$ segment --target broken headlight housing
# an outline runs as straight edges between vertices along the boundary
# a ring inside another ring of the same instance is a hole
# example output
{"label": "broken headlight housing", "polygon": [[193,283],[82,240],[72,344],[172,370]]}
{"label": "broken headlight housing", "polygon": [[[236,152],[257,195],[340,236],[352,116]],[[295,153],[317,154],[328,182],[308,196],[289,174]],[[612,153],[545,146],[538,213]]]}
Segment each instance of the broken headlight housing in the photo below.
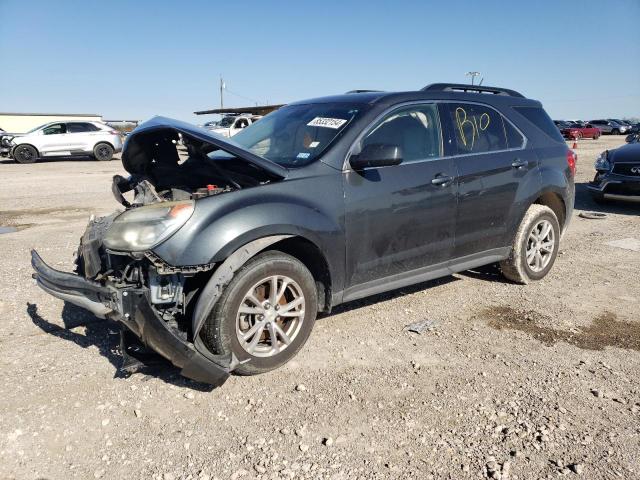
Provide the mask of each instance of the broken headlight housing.
{"label": "broken headlight housing", "polygon": [[103,244],[109,249],[119,251],[143,251],[148,250],[163,242],[183,226],[191,216],[194,210],[194,201],[180,201],[178,202],[163,202],[131,209],[124,212],[116,218],[104,237]]}
{"label": "broken headlight housing", "polygon": [[595,162],[594,166],[597,171],[609,171],[611,167],[610,163],[608,160],[608,151],[605,151],[598,156]]}

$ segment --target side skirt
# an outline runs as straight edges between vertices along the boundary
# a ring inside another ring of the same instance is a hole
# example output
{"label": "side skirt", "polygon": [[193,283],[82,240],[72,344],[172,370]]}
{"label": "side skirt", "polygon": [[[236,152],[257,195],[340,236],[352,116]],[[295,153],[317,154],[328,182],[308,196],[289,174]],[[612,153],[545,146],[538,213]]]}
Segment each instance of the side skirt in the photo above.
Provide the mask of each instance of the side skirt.
{"label": "side skirt", "polygon": [[[386,277],[362,284],[350,287],[343,292],[342,303],[415,284],[442,277],[481,266],[501,261],[509,256],[512,247],[502,247],[485,251],[422,268]],[[339,294],[335,294],[332,299],[339,298]]]}

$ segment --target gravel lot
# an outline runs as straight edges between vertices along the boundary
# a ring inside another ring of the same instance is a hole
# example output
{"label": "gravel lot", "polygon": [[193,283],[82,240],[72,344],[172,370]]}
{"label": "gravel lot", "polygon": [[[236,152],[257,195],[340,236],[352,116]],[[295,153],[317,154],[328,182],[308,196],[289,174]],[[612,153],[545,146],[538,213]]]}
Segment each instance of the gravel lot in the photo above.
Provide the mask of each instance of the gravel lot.
{"label": "gravel lot", "polygon": [[[460,274],[343,306],[318,321],[308,344],[285,368],[257,377],[234,377],[216,391],[184,379],[169,364],[127,378],[119,374],[116,328],[45,294],[32,281],[28,249],[36,247],[45,260],[61,269],[72,269],[72,256],[89,215],[110,213],[117,205],[110,192],[110,176],[123,172],[120,162],[61,161],[22,165],[0,161],[0,226],[18,226],[18,232],[0,235],[0,478],[18,479],[119,478],[187,479],[312,478],[521,478],[640,478],[640,295],[640,252],[608,245],[609,241],[640,237],[640,204],[595,205],[587,195],[585,184],[593,175],[593,161],[600,151],[622,144],[624,137],[603,137],[597,141],[579,142],[576,211],[553,271],[545,280],[525,287],[504,282],[492,267]],[[406,331],[406,324],[431,319],[436,327],[420,335]],[[589,220],[577,216],[582,211],[606,211],[607,219]]]}

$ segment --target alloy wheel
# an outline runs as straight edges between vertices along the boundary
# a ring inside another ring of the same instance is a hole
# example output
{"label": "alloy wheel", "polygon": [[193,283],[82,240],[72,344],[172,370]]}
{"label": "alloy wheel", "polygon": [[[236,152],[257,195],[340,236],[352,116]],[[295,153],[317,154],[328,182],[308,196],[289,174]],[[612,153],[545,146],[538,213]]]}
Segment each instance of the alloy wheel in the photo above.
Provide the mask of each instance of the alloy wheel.
{"label": "alloy wheel", "polygon": [[251,287],[244,296],[240,304],[236,318],[236,333],[238,341],[244,350],[252,356],[261,357],[269,357],[279,354],[293,342],[299,333],[305,316],[305,298],[299,285],[291,278],[281,275],[273,275],[262,280]]}
{"label": "alloy wheel", "polygon": [[541,220],[533,227],[527,239],[526,260],[529,267],[532,271],[537,273],[544,270],[552,259],[555,247],[555,234],[552,224],[547,220]]}

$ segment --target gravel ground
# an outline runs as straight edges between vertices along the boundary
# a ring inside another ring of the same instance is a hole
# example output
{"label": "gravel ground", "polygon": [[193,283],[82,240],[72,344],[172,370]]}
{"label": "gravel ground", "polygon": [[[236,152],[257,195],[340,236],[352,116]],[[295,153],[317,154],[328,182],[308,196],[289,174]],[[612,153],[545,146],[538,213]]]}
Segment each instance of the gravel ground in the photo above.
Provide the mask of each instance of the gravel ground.
{"label": "gravel ground", "polygon": [[[61,161],[24,165],[0,161],[0,225],[18,227],[17,233],[0,234],[0,478],[18,479],[119,478],[184,479],[317,478],[521,478],[640,478],[640,337],[640,252],[608,245],[609,241],[640,237],[640,204],[595,205],[589,198],[584,185],[592,177],[595,155],[624,142],[622,137],[604,137],[597,141],[585,140],[579,144],[576,211],[553,271],[545,280],[525,287],[507,283],[491,267],[460,274],[345,305],[319,320],[303,352],[282,369],[257,377],[234,377],[216,391],[181,378],[171,366],[163,365],[128,378],[119,374],[116,328],[45,294],[32,282],[28,250],[35,246],[47,261],[61,269],[71,269],[74,248],[90,214],[107,214],[117,206],[110,193],[110,176],[123,171],[119,162]],[[406,324],[432,319],[433,327],[420,335],[406,331]],[[589,220],[577,216],[582,211],[606,211],[607,219]]]}

